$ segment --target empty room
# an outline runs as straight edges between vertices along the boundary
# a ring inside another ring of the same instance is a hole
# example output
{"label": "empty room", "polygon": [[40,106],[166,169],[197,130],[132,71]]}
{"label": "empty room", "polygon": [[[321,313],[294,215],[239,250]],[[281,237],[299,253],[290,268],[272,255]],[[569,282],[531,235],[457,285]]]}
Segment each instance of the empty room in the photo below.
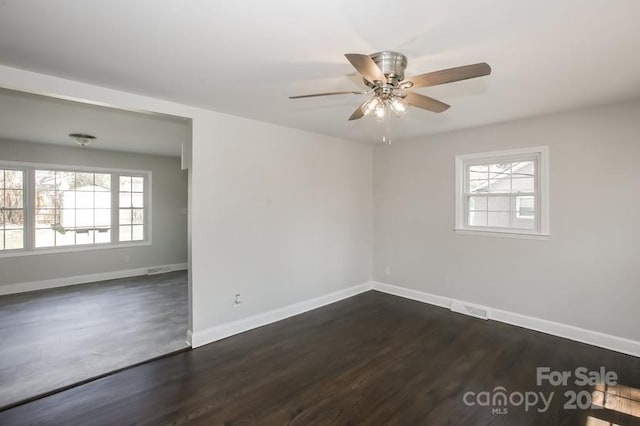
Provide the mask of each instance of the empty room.
{"label": "empty room", "polygon": [[633,0],[344,1],[296,2],[282,0],[233,2],[6,0],[0,3],[0,424],[119,425],[127,424],[374,425],[640,425],[640,214],[640,2]]}

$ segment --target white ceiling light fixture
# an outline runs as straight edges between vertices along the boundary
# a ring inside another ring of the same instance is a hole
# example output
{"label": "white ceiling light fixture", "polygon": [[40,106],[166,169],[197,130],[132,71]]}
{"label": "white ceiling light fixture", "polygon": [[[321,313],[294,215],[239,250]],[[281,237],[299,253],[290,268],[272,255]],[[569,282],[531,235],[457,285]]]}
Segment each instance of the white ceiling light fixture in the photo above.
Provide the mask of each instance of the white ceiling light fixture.
{"label": "white ceiling light fixture", "polygon": [[75,143],[76,143],[82,147],[85,147],[89,145],[97,139],[95,136],[87,134],[77,133],[72,133],[68,135]]}
{"label": "white ceiling light fixture", "polygon": [[371,98],[363,102],[349,117],[349,121],[359,119],[365,116],[373,115],[378,122],[385,123],[385,131],[382,139],[383,143],[391,143],[390,124],[391,112],[398,118],[406,113],[410,105],[415,107],[437,113],[447,110],[450,106],[435,99],[409,91],[406,89],[427,87],[480,77],[491,74],[491,67],[486,63],[479,63],[422,74],[404,81],[404,74],[407,64],[407,57],[401,53],[390,51],[381,51],[370,55],[354,54],[346,54],[345,57],[362,76],[364,83],[370,90],[333,92],[294,96],[289,97],[293,99],[344,94],[374,94]]}

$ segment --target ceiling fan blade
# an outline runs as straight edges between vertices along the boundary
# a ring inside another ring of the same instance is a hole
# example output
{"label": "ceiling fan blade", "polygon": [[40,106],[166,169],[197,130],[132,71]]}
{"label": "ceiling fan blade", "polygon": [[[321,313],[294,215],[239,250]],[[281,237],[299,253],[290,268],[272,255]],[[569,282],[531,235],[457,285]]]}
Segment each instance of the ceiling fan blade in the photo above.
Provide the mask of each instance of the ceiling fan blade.
{"label": "ceiling fan blade", "polygon": [[312,94],[304,95],[290,96],[289,99],[296,99],[313,97],[328,96],[333,95],[354,94],[365,94],[368,92],[364,91],[343,91],[339,92],[331,92]]}
{"label": "ceiling fan blade", "polygon": [[463,80],[474,78],[491,74],[491,67],[486,63],[479,63],[475,64],[452,68],[419,75],[409,79],[407,79],[413,83],[413,88],[427,87]]}
{"label": "ceiling fan blade", "polygon": [[348,121],[356,120],[362,118],[364,115],[362,108],[365,103],[369,101],[367,100],[366,100],[361,104],[357,107],[357,108],[352,114],[349,118]]}
{"label": "ceiling fan blade", "polygon": [[372,83],[376,81],[386,82],[386,78],[383,72],[373,60],[370,56],[361,54],[344,54],[347,59],[362,76],[367,80]]}
{"label": "ceiling fan blade", "polygon": [[413,106],[423,109],[438,113],[442,112],[448,109],[450,105],[444,103],[429,97],[422,95],[414,93],[408,92],[405,98],[404,98],[406,102]]}

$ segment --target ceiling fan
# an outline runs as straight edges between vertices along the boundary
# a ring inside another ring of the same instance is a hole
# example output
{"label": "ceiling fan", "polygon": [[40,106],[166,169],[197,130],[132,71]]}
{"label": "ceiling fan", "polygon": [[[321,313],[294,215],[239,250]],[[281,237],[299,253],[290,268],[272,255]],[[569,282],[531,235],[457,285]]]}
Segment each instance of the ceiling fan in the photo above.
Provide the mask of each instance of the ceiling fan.
{"label": "ceiling fan", "polygon": [[410,105],[433,112],[440,113],[448,109],[450,105],[429,97],[409,91],[406,89],[427,87],[484,76],[490,74],[492,68],[486,63],[480,63],[452,68],[419,75],[406,80],[403,75],[407,65],[407,59],[405,55],[391,51],[381,51],[370,55],[358,54],[345,54],[346,58],[362,76],[365,84],[370,90],[332,92],[293,96],[289,99],[296,99],[331,95],[354,94],[362,95],[367,94],[374,95],[362,103],[358,107],[349,118],[349,121],[359,119],[366,115],[373,115],[380,120],[384,120],[390,110],[397,116],[403,115]]}

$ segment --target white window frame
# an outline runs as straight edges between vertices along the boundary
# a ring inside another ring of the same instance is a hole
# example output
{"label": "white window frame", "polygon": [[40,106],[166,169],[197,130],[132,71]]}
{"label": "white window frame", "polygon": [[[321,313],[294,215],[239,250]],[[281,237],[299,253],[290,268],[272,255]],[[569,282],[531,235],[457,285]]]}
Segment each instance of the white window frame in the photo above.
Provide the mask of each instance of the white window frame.
{"label": "white window frame", "polygon": [[[533,239],[548,239],[550,235],[549,196],[549,146],[538,146],[534,147],[460,155],[455,156],[455,226],[454,231],[459,234],[495,236],[499,237]],[[535,230],[527,230],[506,228],[472,227],[467,224],[466,169],[468,165],[492,163],[526,161],[535,160],[537,165],[535,188],[537,221]]]}
{"label": "white window frame", "polygon": [[[0,167],[24,170],[24,198],[23,202],[25,218],[25,232],[24,249],[0,250],[0,258],[76,252],[92,250],[113,249],[147,246],[152,245],[152,172],[148,170],[141,170],[123,169],[42,163],[21,162],[0,160]],[[111,192],[111,242],[107,243],[87,244],[56,247],[35,247],[35,170],[48,170],[93,173],[108,173],[112,175]],[[140,176],[145,178],[144,210],[145,220],[144,226],[145,240],[119,242],[119,175],[132,176]]]}

